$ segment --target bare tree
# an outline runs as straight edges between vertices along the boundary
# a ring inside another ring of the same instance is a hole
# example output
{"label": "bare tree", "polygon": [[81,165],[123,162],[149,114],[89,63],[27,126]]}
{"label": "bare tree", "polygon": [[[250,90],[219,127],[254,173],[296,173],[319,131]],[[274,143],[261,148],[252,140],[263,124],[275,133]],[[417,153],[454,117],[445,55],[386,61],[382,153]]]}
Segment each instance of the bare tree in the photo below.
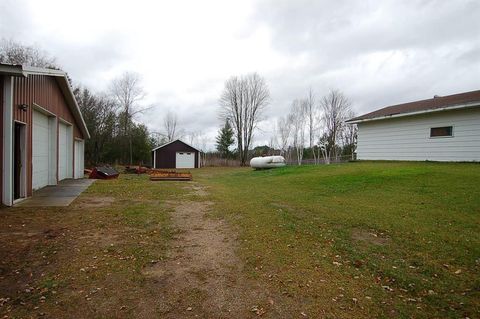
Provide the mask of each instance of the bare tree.
{"label": "bare tree", "polygon": [[199,157],[200,163],[200,167],[202,167],[206,165],[206,163],[207,145],[210,139],[207,135],[201,132],[197,132],[194,139],[192,144],[189,145],[191,145],[199,150],[200,150]]}
{"label": "bare tree", "polygon": [[160,132],[150,132],[151,136],[154,141],[155,146],[160,146],[166,143],[167,143],[167,138],[164,133]]}
{"label": "bare tree", "polygon": [[35,46],[30,46],[14,41],[11,39],[6,39],[2,38],[0,41],[0,63],[29,65],[29,66],[46,68],[55,69],[59,69],[58,65],[55,58],[51,56],[47,53],[39,48]]}
{"label": "bare tree", "polygon": [[[345,155],[351,154],[351,159],[354,160],[355,158],[355,154],[357,143],[357,135],[358,129],[356,124],[345,124],[344,127],[342,134],[342,137],[343,151]],[[347,116],[348,120],[349,118],[353,118],[356,116],[354,112],[350,111]]]}
{"label": "bare tree", "polygon": [[168,111],[164,119],[164,127],[168,142],[173,141],[177,136],[177,125],[178,121],[177,114],[170,111]]}
{"label": "bare tree", "polygon": [[343,130],[345,126],[345,122],[351,111],[351,104],[347,97],[341,92],[337,90],[331,90],[328,95],[324,96],[320,103],[323,113],[323,122],[325,131],[324,132],[323,143],[325,160],[329,162],[332,157],[337,159],[339,154],[338,153],[339,147],[338,142],[341,138]]}
{"label": "bare tree", "polygon": [[132,162],[132,142],[131,129],[134,116],[147,110],[150,107],[140,107],[139,102],[144,99],[145,94],[141,85],[141,77],[138,73],[125,72],[119,77],[113,80],[110,87],[110,94],[118,106],[119,112],[119,116],[121,119],[121,125],[124,135],[128,138],[129,146],[129,157],[130,165]]}
{"label": "bare tree", "polygon": [[289,154],[288,154],[290,138],[291,138],[292,122],[291,115],[285,115],[287,116],[278,118],[275,127],[275,135],[278,145],[280,149],[280,155],[287,157],[289,160]]}
{"label": "bare tree", "polygon": [[314,145],[315,134],[316,128],[316,121],[317,105],[315,101],[315,96],[311,88],[310,89],[305,100],[306,113],[308,128],[309,147],[312,148]]}
{"label": "bare tree", "polygon": [[[312,153],[315,165],[317,164],[320,157],[320,151],[317,146],[315,142],[318,136],[318,132],[320,125],[321,121],[318,103],[317,103],[315,95],[312,89],[310,88],[306,98],[305,99],[306,116],[306,120],[308,128],[308,137],[309,147]],[[319,153],[317,155],[317,149]]]}
{"label": "bare tree", "polygon": [[202,132],[196,131],[190,131],[185,134],[186,139],[189,144],[190,145],[192,146],[197,145],[199,138],[203,135]]}
{"label": "bare tree", "polygon": [[252,142],[253,134],[261,118],[262,113],[269,102],[270,94],[265,80],[256,73],[239,77],[235,76],[226,81],[224,90],[219,101],[222,108],[221,112],[221,116],[224,120],[229,119],[236,134],[237,147],[240,159],[241,165],[244,166],[247,160],[248,151]]}
{"label": "bare tree", "polygon": [[291,112],[289,118],[291,122],[293,141],[293,146],[295,149],[297,160],[298,165],[302,164],[304,150],[305,144],[305,130],[307,118],[307,102],[304,98],[303,100],[294,100],[291,106]]}

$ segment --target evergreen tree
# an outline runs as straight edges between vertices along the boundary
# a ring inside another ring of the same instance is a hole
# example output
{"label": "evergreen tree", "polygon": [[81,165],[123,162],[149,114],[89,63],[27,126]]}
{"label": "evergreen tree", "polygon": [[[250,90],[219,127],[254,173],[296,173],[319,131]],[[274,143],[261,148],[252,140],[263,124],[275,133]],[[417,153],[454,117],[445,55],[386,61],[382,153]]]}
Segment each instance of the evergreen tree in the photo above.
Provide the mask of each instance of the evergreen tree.
{"label": "evergreen tree", "polygon": [[229,119],[227,119],[224,126],[220,129],[218,136],[216,138],[216,148],[221,155],[222,157],[227,158],[231,156],[231,152],[228,148],[235,142],[233,137],[234,133],[232,128],[228,120]]}

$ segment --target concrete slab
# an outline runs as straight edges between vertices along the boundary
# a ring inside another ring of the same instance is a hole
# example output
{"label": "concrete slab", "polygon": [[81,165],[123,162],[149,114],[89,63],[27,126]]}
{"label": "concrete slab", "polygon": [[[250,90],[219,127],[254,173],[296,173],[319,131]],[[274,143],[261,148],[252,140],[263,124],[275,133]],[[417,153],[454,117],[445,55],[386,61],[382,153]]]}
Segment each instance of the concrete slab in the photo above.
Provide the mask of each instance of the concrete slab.
{"label": "concrete slab", "polygon": [[79,179],[75,180],[71,179],[72,180],[64,180],[55,186],[48,186],[34,192],[32,197],[25,199],[14,206],[21,207],[57,207],[68,206],[84,191],[96,180],[90,179]]}

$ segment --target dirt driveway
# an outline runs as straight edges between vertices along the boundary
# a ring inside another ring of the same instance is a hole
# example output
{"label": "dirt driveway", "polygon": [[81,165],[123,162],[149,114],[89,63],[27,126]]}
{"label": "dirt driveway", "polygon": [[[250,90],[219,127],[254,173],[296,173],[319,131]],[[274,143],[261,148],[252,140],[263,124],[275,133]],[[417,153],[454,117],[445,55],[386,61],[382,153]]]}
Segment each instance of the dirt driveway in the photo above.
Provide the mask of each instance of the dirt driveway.
{"label": "dirt driveway", "polygon": [[152,183],[143,177],[125,176],[116,181],[98,182],[67,208],[16,208],[0,209],[0,318],[258,318],[285,318],[302,317],[299,311],[292,317],[283,295],[274,293],[247,274],[242,260],[237,255],[238,242],[237,233],[225,221],[211,217],[209,213],[215,203],[207,200],[209,193],[203,186],[195,182],[166,184]]}
{"label": "dirt driveway", "polygon": [[[235,232],[222,220],[217,219],[207,216],[213,203],[205,200],[187,201],[170,201],[166,204],[173,210],[171,214],[176,232],[171,243],[171,248],[166,262],[156,264],[144,270],[145,275],[162,287],[160,308],[165,318],[245,318],[263,316],[281,317],[279,299],[271,294],[266,287],[260,286],[253,280],[246,277],[243,271],[243,264],[236,254],[238,240]],[[208,192],[200,185],[191,183],[188,187],[189,193],[201,198],[207,196]]]}

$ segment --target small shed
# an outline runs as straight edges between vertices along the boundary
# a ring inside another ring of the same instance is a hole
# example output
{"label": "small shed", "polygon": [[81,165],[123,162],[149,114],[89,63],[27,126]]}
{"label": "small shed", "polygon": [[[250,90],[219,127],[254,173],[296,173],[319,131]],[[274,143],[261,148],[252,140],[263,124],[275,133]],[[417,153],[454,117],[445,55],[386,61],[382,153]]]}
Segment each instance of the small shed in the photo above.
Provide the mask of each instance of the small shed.
{"label": "small shed", "polygon": [[189,168],[200,168],[200,151],[192,146],[178,139],[160,146],[152,150],[152,162],[154,168],[168,168],[172,169]]}

